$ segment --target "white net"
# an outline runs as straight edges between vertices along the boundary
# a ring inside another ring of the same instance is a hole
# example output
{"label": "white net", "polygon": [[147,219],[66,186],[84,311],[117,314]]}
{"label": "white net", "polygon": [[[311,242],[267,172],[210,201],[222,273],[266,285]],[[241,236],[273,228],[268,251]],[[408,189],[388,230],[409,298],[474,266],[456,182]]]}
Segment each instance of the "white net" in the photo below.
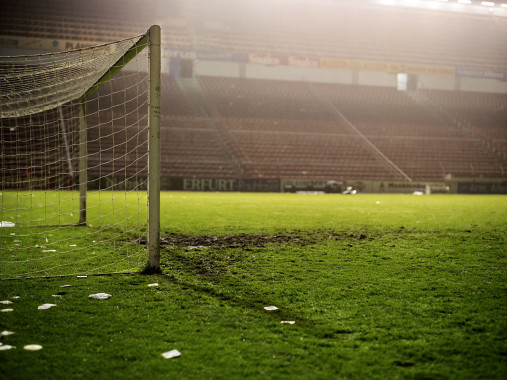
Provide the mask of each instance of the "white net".
{"label": "white net", "polygon": [[0,138],[1,142],[0,169],[0,278],[33,277],[135,271],[146,263],[146,246],[140,243],[145,241],[147,225],[148,109],[148,58],[147,39],[144,35],[109,44],[67,52],[32,56],[0,57]]}

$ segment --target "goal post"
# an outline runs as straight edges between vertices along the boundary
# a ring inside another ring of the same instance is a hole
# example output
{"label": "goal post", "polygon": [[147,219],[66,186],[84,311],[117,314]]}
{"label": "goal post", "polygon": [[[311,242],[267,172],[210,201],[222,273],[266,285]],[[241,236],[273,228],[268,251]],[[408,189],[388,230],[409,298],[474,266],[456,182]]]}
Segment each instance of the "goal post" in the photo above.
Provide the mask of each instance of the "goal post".
{"label": "goal post", "polygon": [[0,57],[0,137],[1,143],[0,178],[0,279],[93,273],[129,272],[148,267],[150,272],[158,271],[160,264],[160,135],[161,35],[159,26],[154,25],[143,35],[92,47],[63,52],[28,56]]}
{"label": "goal post", "polygon": [[160,265],[160,185],[161,169],[160,164],[161,160],[160,141],[161,93],[161,34],[160,27],[156,26],[149,29],[150,45],[149,83],[150,87],[149,94],[149,112],[148,121],[149,129],[148,148],[150,152],[148,159],[148,233],[147,239],[148,245],[148,266],[151,271],[159,271]]}

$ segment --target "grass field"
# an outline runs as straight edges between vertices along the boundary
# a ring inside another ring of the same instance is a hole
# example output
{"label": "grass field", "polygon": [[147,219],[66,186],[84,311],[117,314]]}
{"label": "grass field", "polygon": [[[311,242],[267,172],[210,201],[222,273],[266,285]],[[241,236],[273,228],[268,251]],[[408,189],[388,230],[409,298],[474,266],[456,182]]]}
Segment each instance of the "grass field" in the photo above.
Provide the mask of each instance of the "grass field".
{"label": "grass field", "polygon": [[[0,343],[17,347],[0,352],[0,378],[19,379],[45,378],[206,379],[256,378],[289,379],[503,379],[507,377],[507,279],[506,270],[507,200],[506,196],[413,195],[332,195],[181,193],[162,193],[162,275],[123,275],[0,281],[0,299],[13,301],[0,309],[13,308],[13,312],[0,312],[0,329],[16,333],[2,338]],[[105,301],[88,299],[89,293],[107,292],[113,296]],[[164,359],[160,354],[175,349],[181,352],[180,358]],[[23,350],[25,344],[41,344],[43,349],[35,352]],[[36,309],[45,302],[58,305],[47,310]],[[263,307],[274,305],[279,310],[267,311]],[[159,287],[147,287],[156,282]]]}

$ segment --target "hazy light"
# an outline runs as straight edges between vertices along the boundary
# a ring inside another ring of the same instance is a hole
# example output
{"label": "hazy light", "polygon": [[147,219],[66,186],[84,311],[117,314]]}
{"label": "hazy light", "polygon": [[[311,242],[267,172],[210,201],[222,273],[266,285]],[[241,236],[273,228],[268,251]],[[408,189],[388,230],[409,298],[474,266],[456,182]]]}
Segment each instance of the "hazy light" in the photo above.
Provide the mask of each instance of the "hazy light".
{"label": "hazy light", "polygon": [[[441,3],[438,1],[426,1],[425,3],[426,7],[434,9],[439,9],[441,7]],[[441,1],[443,0],[439,0]]]}
{"label": "hazy light", "polygon": [[493,2],[487,1],[483,1],[482,0],[481,5],[493,7],[495,6],[495,3]]}
{"label": "hazy light", "polygon": [[507,4],[506,3],[502,3],[501,6],[502,7],[507,8]]}
{"label": "hazy light", "polygon": [[420,2],[420,0],[404,0],[403,3],[407,6],[417,6]]}
{"label": "hazy light", "polygon": [[471,4],[471,0],[458,0],[458,3],[463,4]]}

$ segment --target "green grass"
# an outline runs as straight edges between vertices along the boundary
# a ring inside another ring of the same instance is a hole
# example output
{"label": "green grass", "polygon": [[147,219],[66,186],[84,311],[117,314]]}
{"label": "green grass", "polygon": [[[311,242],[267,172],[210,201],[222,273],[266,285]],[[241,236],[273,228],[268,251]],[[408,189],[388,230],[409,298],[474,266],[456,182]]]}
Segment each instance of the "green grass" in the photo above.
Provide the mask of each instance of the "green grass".
{"label": "green grass", "polygon": [[14,223],[16,228],[0,228],[0,278],[46,276],[134,271],[141,268],[146,258],[145,247],[138,244],[139,236],[146,236],[146,193],[105,191],[89,192],[87,196],[87,227],[77,226],[79,222],[79,193],[71,191],[26,191],[22,192],[4,191],[0,196],[0,220]]}
{"label": "green grass", "polygon": [[[504,379],[507,375],[507,278],[506,274],[507,196],[466,196],[342,195],[162,193],[162,236],[187,235],[205,243],[212,241],[212,236],[239,237],[232,243],[163,245],[161,259],[163,274],[154,276],[133,275],[89,277],[81,280],[75,277],[0,282],[0,299],[12,299],[13,312],[0,314],[0,329],[16,333],[1,340],[18,348],[0,352],[0,378],[28,378],[224,379],[239,378],[305,379]],[[113,294],[107,301],[90,300],[87,295],[99,292]],[[161,353],[178,348],[181,358],[164,360]],[[38,352],[23,351],[22,346],[33,343],[45,346]],[[57,303],[56,308],[36,310],[42,303]],[[267,239],[253,245],[251,235],[263,236]],[[274,304],[280,309],[270,313],[263,308]],[[159,282],[159,288],[147,287],[150,282]],[[294,325],[279,323],[283,320],[294,320]],[[65,291],[58,299],[50,295]]]}

